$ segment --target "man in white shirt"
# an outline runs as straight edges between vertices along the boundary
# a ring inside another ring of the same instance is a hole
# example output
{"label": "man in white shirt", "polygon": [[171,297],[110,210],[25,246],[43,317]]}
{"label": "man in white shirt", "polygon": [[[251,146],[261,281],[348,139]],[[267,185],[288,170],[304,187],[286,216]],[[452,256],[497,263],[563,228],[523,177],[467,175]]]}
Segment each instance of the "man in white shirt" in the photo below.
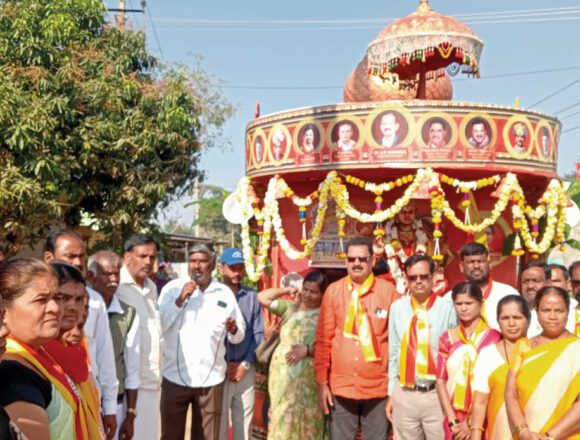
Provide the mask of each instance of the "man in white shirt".
{"label": "man in white shirt", "polygon": [[428,133],[429,137],[428,147],[433,149],[437,149],[446,147],[448,142],[447,135],[448,137],[447,128],[442,118],[433,118],[429,124],[429,129]]}
{"label": "man in white shirt", "polygon": [[[499,325],[497,319],[497,305],[502,298],[509,295],[520,295],[516,289],[509,285],[492,280],[490,273],[490,265],[488,249],[484,245],[474,242],[464,244],[460,251],[460,271],[468,281],[478,284],[483,293],[483,298],[482,315],[490,327],[499,331]],[[451,291],[444,296],[447,300],[451,301]]]}
{"label": "man in white shirt", "polygon": [[379,126],[382,137],[381,140],[381,146],[386,148],[390,148],[394,147],[399,144],[400,140],[398,132],[400,125],[397,120],[395,113],[389,111],[382,116],[380,122],[380,126]]}
{"label": "man in white shirt", "polygon": [[225,376],[227,368],[225,338],[234,345],[243,341],[245,334],[245,322],[232,291],[226,286],[211,277],[216,264],[216,253],[204,243],[191,248],[188,258],[188,277],[173,280],[164,287],[159,298],[159,305],[165,341],[161,406],[162,440],[184,439],[187,409],[192,405],[192,427],[191,438],[210,440],[219,440],[219,434]]}
{"label": "man in white shirt", "polygon": [[119,391],[117,399],[117,424],[119,428],[115,439],[132,439],[134,432],[134,421],[137,414],[136,405],[140,383],[140,323],[135,308],[131,307],[119,300],[115,294],[119,284],[120,276],[121,261],[118,255],[110,251],[100,251],[89,257],[88,264],[87,280],[91,285],[102,297],[106,305],[109,318],[110,330],[113,341],[117,377],[119,381]]}
{"label": "man in white shirt", "polygon": [[159,436],[159,409],[161,393],[161,368],[163,337],[157,302],[157,292],[156,285],[149,277],[153,271],[159,247],[158,243],[153,237],[143,234],[134,234],[125,242],[124,249],[123,266],[120,273],[120,282],[116,294],[121,301],[136,309],[139,319],[141,336],[140,341],[140,384],[137,401],[134,438],[141,440],[157,440]]}
{"label": "man in white shirt", "polygon": [[[88,304],[89,308],[87,319],[84,326],[84,332],[87,340],[92,372],[98,384],[101,397],[103,420],[103,426],[108,440],[113,438],[117,429],[116,415],[117,407],[118,381],[116,375],[113,346],[109,328],[109,323],[104,302],[100,295],[93,290],[87,287],[89,298]],[[86,245],[84,240],[77,232],[70,230],[59,230],[48,236],[44,247],[43,258],[45,262],[57,261],[63,261],[77,268],[84,276],[86,260]]]}
{"label": "man in white shirt", "polygon": [[337,147],[339,151],[349,151],[353,150],[356,145],[356,140],[352,139],[353,135],[353,130],[352,126],[350,122],[344,122],[339,125],[338,130],[338,136]]}

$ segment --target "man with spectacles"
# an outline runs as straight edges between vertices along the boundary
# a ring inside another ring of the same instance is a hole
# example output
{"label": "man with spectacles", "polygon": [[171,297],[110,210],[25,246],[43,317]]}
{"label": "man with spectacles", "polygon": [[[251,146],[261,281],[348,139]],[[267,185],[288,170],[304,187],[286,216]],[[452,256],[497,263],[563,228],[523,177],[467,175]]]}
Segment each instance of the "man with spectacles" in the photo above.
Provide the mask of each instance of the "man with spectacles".
{"label": "man with spectacles", "polygon": [[394,286],[386,280],[375,278],[372,273],[373,262],[372,241],[365,237],[355,237],[347,245],[346,267],[347,276],[330,285],[323,297],[316,334],[314,360],[319,404],[324,413],[330,415],[330,437],[334,440],[352,440],[360,423],[365,438],[386,440],[388,424],[386,415],[388,344],[388,326],[391,304],[399,297]]}
{"label": "man with spectacles", "polygon": [[391,310],[391,319],[389,323],[389,337],[390,345],[388,369],[389,373],[387,415],[394,428],[395,438],[404,439],[444,439],[443,416],[435,388],[436,376],[436,363],[440,334],[457,325],[457,318],[452,302],[439,297],[433,291],[433,275],[435,267],[433,260],[428,256],[417,254],[410,257],[405,261],[404,270],[410,295],[402,298],[394,303]]}

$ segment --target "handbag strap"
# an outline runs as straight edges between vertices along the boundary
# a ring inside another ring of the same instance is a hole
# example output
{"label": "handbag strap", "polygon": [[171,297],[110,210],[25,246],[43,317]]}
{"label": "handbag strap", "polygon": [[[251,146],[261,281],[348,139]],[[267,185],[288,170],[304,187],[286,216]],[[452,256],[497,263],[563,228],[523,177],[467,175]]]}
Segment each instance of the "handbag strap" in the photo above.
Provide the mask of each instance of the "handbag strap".
{"label": "handbag strap", "polygon": [[279,327],[281,328],[289,319],[299,307],[302,304],[299,302],[295,302],[297,303],[292,304],[284,314],[280,323]]}

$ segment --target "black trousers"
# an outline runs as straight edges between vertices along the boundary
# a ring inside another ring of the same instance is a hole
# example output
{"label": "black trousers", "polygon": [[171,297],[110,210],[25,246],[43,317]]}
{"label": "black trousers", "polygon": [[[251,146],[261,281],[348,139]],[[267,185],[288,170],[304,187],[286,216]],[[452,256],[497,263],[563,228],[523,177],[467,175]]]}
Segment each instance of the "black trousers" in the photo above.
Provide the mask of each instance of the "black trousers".
{"label": "black trousers", "polygon": [[191,388],[176,384],[163,377],[161,396],[161,418],[162,440],[183,440],[185,435],[186,416],[189,406],[192,405],[192,417],[191,440],[219,440],[220,419],[221,413],[224,383],[210,387],[200,388]]}
{"label": "black trousers", "polygon": [[330,440],[354,440],[357,428],[360,423],[363,437],[364,440],[383,440],[387,439],[388,422],[385,411],[387,398],[380,398],[364,400],[355,400],[337,396],[333,397],[334,404],[330,413]]}

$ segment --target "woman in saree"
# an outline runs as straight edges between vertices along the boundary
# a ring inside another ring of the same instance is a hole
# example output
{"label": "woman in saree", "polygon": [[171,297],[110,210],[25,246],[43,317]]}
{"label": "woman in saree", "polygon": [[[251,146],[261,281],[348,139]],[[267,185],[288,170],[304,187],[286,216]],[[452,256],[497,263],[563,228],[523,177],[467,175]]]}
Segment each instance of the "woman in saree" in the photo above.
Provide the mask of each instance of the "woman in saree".
{"label": "woman in saree", "polygon": [[484,438],[491,440],[508,440],[511,436],[505,404],[505,389],[509,365],[509,359],[516,341],[526,336],[531,318],[531,313],[525,299],[519,295],[508,295],[500,300],[497,307],[498,322],[503,339],[481,350],[474,369],[473,382],[474,397],[471,412],[471,440],[480,440]]}
{"label": "woman in saree", "polygon": [[[0,439],[5,440],[25,440],[24,436],[17,426],[10,420],[10,418],[2,406],[0,406]],[[2,297],[0,295],[0,361],[6,350],[6,338],[9,333],[9,331],[4,319],[5,313]]]}
{"label": "woman in saree", "polygon": [[535,299],[539,324],[542,328],[542,334],[529,338],[522,338],[517,343],[510,361],[510,368],[506,388],[506,406],[513,437],[524,440],[537,439],[580,439],[580,340],[565,329],[570,305],[570,298],[565,290],[554,286],[547,286],[538,291]]}
{"label": "woman in saree", "polygon": [[278,299],[283,295],[288,293],[288,289],[269,289],[259,293],[258,300],[273,313],[280,316],[288,315],[280,330],[280,342],[273,354],[269,371],[269,391],[271,406],[271,417],[268,429],[268,440],[282,440],[325,439],[324,416],[317,404],[317,390],[313,365],[314,347],[314,339],[319,313],[319,309],[327,283],[326,277],[319,271],[312,271],[305,276],[298,302],[294,304],[288,300]]}
{"label": "woman in saree", "polygon": [[459,326],[451,329],[441,335],[439,345],[436,387],[439,399],[445,418],[443,426],[446,440],[469,440],[470,432],[467,420],[470,412],[472,401],[472,390],[473,368],[480,352],[483,348],[498,341],[501,337],[499,332],[490,328],[481,316],[481,310],[483,299],[482,291],[477,284],[469,282],[461,282],[454,287],[451,294],[459,321]]}
{"label": "woman in saree", "polygon": [[4,407],[13,423],[30,439],[47,439],[74,440],[81,424],[78,414],[79,397],[75,394],[62,369],[56,362],[41,346],[59,336],[62,314],[62,308],[57,279],[53,268],[38,260],[25,258],[11,260],[0,266],[0,293],[5,306],[5,320],[10,332],[6,344],[7,351],[0,366],[0,405]]}
{"label": "woman in saree", "polygon": [[83,436],[92,440],[104,438],[104,434],[101,419],[100,398],[96,382],[90,370],[90,364],[87,346],[83,340],[80,344],[72,344],[66,339],[69,332],[77,330],[79,325],[85,321],[87,310],[88,298],[85,281],[80,271],[72,265],[60,262],[52,262],[51,265],[55,270],[57,276],[60,296],[62,300],[63,315],[58,338],[50,341],[43,345],[44,350],[61,366],[68,379],[72,380],[72,385],[80,396],[80,402],[79,411],[81,412]]}

